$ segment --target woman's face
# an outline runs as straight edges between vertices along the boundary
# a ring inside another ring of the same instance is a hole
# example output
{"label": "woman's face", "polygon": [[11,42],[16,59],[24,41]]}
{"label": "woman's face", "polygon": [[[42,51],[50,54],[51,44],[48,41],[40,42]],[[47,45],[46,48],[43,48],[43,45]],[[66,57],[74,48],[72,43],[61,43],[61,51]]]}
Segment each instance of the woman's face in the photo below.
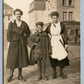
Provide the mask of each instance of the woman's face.
{"label": "woman's face", "polygon": [[36,29],[38,32],[42,32],[43,26],[38,25]]}
{"label": "woman's face", "polygon": [[19,20],[21,19],[21,15],[22,16],[20,11],[16,11],[15,14],[16,19]]}
{"label": "woman's face", "polygon": [[57,23],[58,21],[58,17],[54,15],[54,16],[51,17],[53,22],[53,23]]}

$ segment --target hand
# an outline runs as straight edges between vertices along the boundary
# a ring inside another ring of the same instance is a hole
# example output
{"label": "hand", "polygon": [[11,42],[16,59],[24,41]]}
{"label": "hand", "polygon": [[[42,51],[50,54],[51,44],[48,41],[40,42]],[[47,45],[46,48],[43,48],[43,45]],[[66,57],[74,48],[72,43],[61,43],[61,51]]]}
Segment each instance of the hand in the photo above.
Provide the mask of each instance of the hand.
{"label": "hand", "polygon": [[65,49],[68,50],[68,45],[65,45]]}
{"label": "hand", "polygon": [[34,43],[34,45],[37,45],[37,43]]}
{"label": "hand", "polygon": [[50,38],[51,40],[52,37],[49,33],[48,35]]}

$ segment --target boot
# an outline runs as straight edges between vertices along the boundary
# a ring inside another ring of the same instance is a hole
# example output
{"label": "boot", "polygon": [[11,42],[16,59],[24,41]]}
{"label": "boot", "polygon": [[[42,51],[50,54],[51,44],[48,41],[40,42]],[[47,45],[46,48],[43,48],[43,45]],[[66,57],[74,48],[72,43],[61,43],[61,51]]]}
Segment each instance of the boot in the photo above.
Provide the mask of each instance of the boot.
{"label": "boot", "polygon": [[37,79],[37,81],[40,81],[42,78],[42,71],[41,60],[39,58],[37,61],[38,68],[39,76]]}
{"label": "boot", "polygon": [[12,81],[14,69],[12,69],[11,71],[10,69],[10,74],[11,74],[8,79],[8,82],[11,82]]}
{"label": "boot", "polygon": [[11,82],[13,77],[13,75],[11,75],[10,77],[9,75],[8,82]]}
{"label": "boot", "polygon": [[39,70],[39,76],[37,80],[40,81],[42,78],[42,72],[43,71]]}
{"label": "boot", "polygon": [[55,79],[57,78],[56,67],[54,67],[53,70],[52,78]]}
{"label": "boot", "polygon": [[25,81],[27,81],[23,79],[22,72],[22,68],[17,69],[19,70],[18,80],[20,80],[24,82]]}
{"label": "boot", "polygon": [[37,80],[40,81],[42,78],[42,76],[40,75]]}
{"label": "boot", "polygon": [[60,68],[60,76],[64,79],[68,78],[67,77],[63,72],[63,68]]}
{"label": "boot", "polygon": [[43,61],[42,66],[42,79],[44,80],[48,80],[48,77],[45,75],[46,71],[46,65]]}

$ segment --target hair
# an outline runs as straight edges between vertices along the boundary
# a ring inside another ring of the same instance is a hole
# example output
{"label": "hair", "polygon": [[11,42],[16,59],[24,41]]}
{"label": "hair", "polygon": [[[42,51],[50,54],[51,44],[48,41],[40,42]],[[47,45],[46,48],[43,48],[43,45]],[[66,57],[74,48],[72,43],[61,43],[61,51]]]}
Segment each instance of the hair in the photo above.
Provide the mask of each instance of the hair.
{"label": "hair", "polygon": [[22,14],[20,15],[23,15],[23,12],[19,9],[15,9],[13,12],[14,16],[16,12],[18,11]]}
{"label": "hair", "polygon": [[52,19],[52,16],[56,16],[59,17],[59,13],[55,11],[53,11],[53,13],[52,11],[50,15]]}
{"label": "hair", "polygon": [[37,25],[43,26],[45,24],[42,22],[38,22],[34,25],[39,26]]}

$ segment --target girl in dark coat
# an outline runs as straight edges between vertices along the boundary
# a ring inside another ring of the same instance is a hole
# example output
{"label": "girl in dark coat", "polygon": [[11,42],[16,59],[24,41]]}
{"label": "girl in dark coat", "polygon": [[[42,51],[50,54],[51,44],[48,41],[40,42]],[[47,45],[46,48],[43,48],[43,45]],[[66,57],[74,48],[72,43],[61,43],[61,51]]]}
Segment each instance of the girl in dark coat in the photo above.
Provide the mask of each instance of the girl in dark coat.
{"label": "girl in dark coat", "polygon": [[36,25],[37,29],[36,27],[36,33],[31,35],[28,39],[28,44],[30,47],[32,51],[30,52],[32,53],[31,57],[32,55],[31,60],[33,60],[34,63],[36,60],[38,67],[39,72],[39,76],[38,80],[45,79],[43,80],[47,80],[47,78],[45,76],[46,67],[47,57],[49,57],[49,55],[51,52],[50,38],[49,37],[46,32],[43,32],[42,28],[43,30],[43,22],[40,22],[36,23]]}
{"label": "girl in dark coat", "polygon": [[53,19],[52,23],[50,23],[45,31],[47,32],[51,39],[52,53],[50,57],[51,67],[52,65],[53,71],[53,78],[56,78],[57,77],[56,68],[58,65],[60,68],[60,76],[63,78],[67,78],[63,72],[64,67],[69,65],[69,61],[67,56],[67,52],[66,52],[65,48],[67,48],[67,39],[68,41],[67,33],[65,25],[61,22],[58,21],[59,13],[57,12],[52,12],[51,15],[52,21]]}
{"label": "girl in dark coat", "polygon": [[28,26],[25,22],[21,20],[21,15],[22,17],[23,13],[21,10],[17,9],[14,11],[14,14],[16,18],[16,20],[13,20],[15,21],[9,23],[8,28],[7,37],[8,43],[10,43],[8,51],[7,62],[7,69],[8,67],[11,71],[11,74],[9,78],[8,77],[8,82],[10,82],[12,80],[13,74],[15,68],[18,68],[19,72],[18,77],[19,80],[23,80],[22,73],[22,69],[23,67],[27,67],[29,64],[28,57],[27,42],[27,38],[29,37],[30,33],[29,27]]}

